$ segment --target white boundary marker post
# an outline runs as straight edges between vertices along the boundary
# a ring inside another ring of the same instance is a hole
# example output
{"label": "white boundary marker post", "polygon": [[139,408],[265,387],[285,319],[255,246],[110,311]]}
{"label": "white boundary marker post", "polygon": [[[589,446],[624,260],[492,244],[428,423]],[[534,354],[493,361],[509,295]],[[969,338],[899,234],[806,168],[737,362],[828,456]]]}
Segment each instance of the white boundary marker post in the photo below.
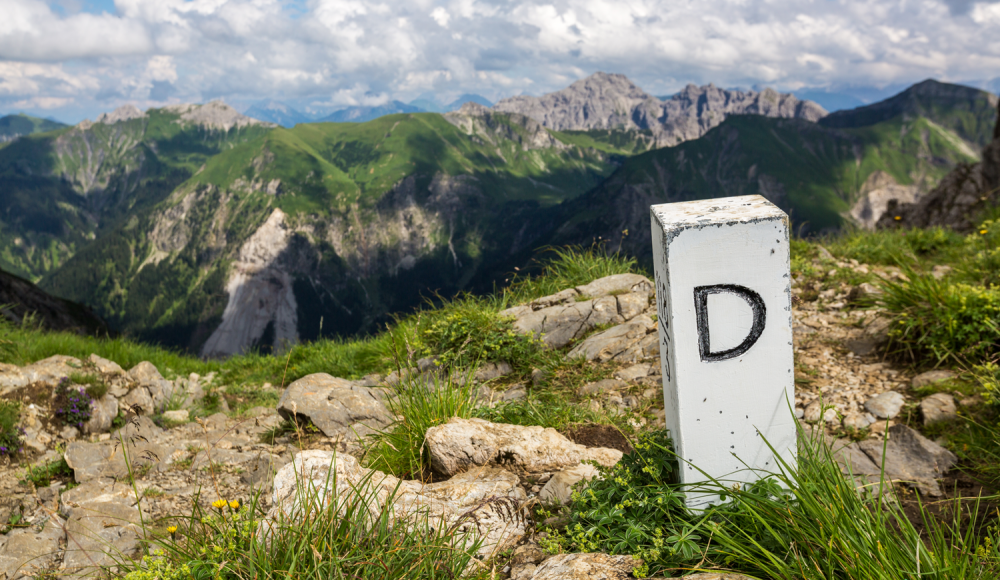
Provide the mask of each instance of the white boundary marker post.
{"label": "white boundary marker post", "polygon": [[[791,409],[794,397],[789,228],[788,215],[759,195],[651,205],[652,237],[666,421],[679,462],[681,484],[695,484],[707,481],[706,474],[729,485],[753,482],[780,469],[768,442],[785,462],[796,465],[796,425]],[[695,510],[720,502],[718,493],[687,492],[687,505]]]}

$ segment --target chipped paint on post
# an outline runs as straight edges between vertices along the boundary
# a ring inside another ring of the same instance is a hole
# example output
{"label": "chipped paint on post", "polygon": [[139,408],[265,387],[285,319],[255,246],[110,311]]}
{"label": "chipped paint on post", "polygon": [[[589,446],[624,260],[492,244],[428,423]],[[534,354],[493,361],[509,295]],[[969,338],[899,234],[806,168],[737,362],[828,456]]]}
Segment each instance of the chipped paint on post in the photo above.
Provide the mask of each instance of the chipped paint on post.
{"label": "chipped paint on post", "polygon": [[[788,215],[759,195],[656,205],[651,207],[652,233],[666,421],[679,458],[681,483],[694,484],[708,480],[704,474],[731,484],[757,481],[766,472],[778,471],[777,459],[766,443],[774,447],[783,460],[795,465],[796,425],[790,408],[794,399],[789,231]],[[719,502],[718,493],[688,493],[688,506],[697,509]]]}

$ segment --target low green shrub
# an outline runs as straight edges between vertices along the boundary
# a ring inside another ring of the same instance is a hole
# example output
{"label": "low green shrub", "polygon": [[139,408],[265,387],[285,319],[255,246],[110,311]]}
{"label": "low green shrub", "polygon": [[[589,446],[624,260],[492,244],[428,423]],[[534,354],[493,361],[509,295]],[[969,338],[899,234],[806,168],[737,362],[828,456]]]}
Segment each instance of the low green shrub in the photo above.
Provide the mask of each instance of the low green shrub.
{"label": "low green shrub", "polygon": [[536,276],[524,276],[516,277],[503,292],[507,304],[514,304],[553,294],[568,288],[584,285],[594,280],[611,275],[628,273],[649,274],[641,269],[634,258],[621,255],[619,252],[610,253],[604,244],[595,244],[587,248],[580,246],[552,247],[544,248],[530,269],[540,271]]}
{"label": "low green shrub", "polygon": [[65,425],[82,428],[84,423],[90,419],[92,410],[92,399],[83,388],[71,386],[69,378],[64,377],[56,387],[52,407],[55,418]]}
{"label": "low green shrub", "polygon": [[1000,353],[1000,287],[987,287],[952,282],[929,275],[907,271],[909,282],[883,281],[882,286],[885,292],[880,301],[887,310],[895,315],[889,334],[891,346],[914,362],[931,355],[934,363],[988,360]]}
{"label": "low green shrub", "polygon": [[508,361],[516,370],[525,371],[542,364],[544,357],[541,341],[515,332],[511,324],[512,319],[503,317],[485,299],[466,295],[447,304],[439,311],[423,316],[417,324],[422,345],[420,354],[437,356],[437,365],[446,368],[466,367],[486,361]]}
{"label": "low green shrub", "polygon": [[[18,360],[19,349],[18,348],[18,342],[15,337],[15,329],[9,320],[0,313],[0,362],[5,363],[10,363]],[[1,309],[8,305],[0,305]]]}
{"label": "low green shrub", "polygon": [[68,378],[74,384],[85,387],[85,392],[91,399],[96,400],[100,399],[107,394],[109,387],[96,375],[89,373],[71,373]]}
{"label": "low green shrub", "polygon": [[9,458],[22,451],[24,442],[24,429],[18,425],[20,416],[20,404],[15,401],[11,401],[4,399],[0,399],[0,457]]}

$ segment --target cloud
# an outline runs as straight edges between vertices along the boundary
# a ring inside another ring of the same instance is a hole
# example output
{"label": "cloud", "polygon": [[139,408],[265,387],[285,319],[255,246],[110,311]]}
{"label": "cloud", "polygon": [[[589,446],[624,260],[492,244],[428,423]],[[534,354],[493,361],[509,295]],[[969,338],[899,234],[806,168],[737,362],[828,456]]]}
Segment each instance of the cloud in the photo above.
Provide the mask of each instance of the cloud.
{"label": "cloud", "polygon": [[0,72],[0,89],[0,110],[18,103],[60,99],[97,114],[124,102],[153,103],[180,101],[278,99],[321,108],[406,100],[428,91],[446,94],[475,91],[494,99],[526,91],[536,94],[558,89],[596,70],[624,73],[653,94],[669,93],[690,82],[738,87],[765,83],[781,87],[852,85],[885,85],[918,81],[930,77],[948,80],[1000,77],[1000,3],[965,0],[840,0],[836,2],[709,0],[377,0],[115,0],[114,12],[86,12],[88,3],[61,0],[56,9],[41,0],[0,0]]}

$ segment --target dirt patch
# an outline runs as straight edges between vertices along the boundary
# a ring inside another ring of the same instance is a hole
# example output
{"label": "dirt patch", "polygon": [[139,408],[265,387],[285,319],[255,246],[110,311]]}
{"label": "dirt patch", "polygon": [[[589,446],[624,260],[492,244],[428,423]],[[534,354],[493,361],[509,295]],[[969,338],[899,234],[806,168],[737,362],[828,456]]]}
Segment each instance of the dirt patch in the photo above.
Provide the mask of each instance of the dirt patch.
{"label": "dirt patch", "polygon": [[989,524],[995,524],[998,505],[993,496],[995,490],[979,481],[975,475],[958,469],[952,469],[939,480],[944,496],[935,498],[920,497],[916,491],[903,486],[897,486],[898,495],[903,512],[930,547],[927,525],[921,512],[921,507],[938,521],[947,526],[957,522],[963,535],[970,526],[982,532],[984,527]]}
{"label": "dirt patch", "polygon": [[589,424],[570,429],[563,434],[575,443],[590,447],[602,447],[614,449],[627,453],[631,453],[633,449],[627,438],[617,429],[613,426],[607,425]]}

